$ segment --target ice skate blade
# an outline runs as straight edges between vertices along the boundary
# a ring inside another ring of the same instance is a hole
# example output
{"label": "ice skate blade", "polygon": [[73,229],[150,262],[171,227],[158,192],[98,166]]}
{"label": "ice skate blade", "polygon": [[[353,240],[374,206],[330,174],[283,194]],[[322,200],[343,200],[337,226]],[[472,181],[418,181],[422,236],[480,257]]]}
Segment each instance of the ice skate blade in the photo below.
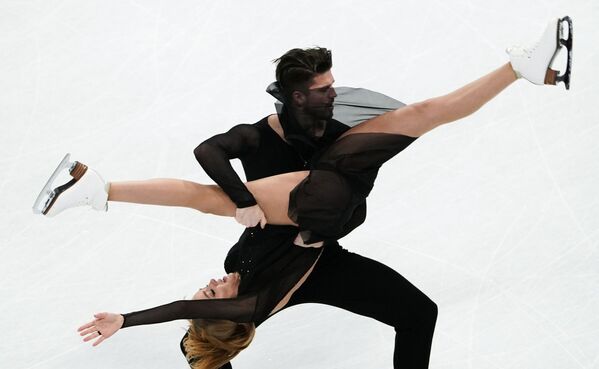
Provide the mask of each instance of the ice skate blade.
{"label": "ice skate blade", "polygon": [[[549,85],[556,85],[560,82],[564,83],[566,90],[569,90],[570,84],[572,57],[572,21],[570,17],[567,16],[557,20],[558,25],[556,35],[556,49],[547,69],[544,81],[544,84]],[[565,72],[560,75],[559,72],[550,68],[553,64],[559,52],[564,46],[567,50],[567,63]],[[563,34],[563,25],[564,21],[568,24],[569,30],[567,39],[562,38]]]}
{"label": "ice skate blade", "polygon": [[49,199],[53,196],[52,185],[53,182],[56,178],[63,170],[73,165],[70,161],[70,153],[67,153],[61,161],[48,180],[37,197],[33,205],[32,209],[35,214],[39,214],[43,212],[47,206],[45,205],[51,200]]}
{"label": "ice skate blade", "polygon": [[[564,74],[556,76],[556,83],[560,82],[564,83],[567,90],[569,90],[570,86],[571,70],[572,66],[573,42],[573,24],[572,20],[569,16],[565,16],[559,20],[560,24],[560,34],[558,35],[560,48],[564,46],[567,50],[567,61],[566,70]],[[563,23],[567,23],[568,27],[568,38],[563,40],[562,36]]]}

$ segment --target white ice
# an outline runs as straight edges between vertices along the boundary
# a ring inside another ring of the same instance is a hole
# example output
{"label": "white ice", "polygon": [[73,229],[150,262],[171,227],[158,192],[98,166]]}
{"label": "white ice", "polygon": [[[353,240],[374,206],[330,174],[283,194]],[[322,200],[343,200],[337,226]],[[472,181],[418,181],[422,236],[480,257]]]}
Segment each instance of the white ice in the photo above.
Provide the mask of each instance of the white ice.
{"label": "white ice", "polygon": [[[111,204],[108,215],[78,208],[51,219],[32,214],[31,205],[48,176],[66,152],[96,169],[108,180],[172,177],[208,182],[191,151],[199,142],[238,123],[252,123],[273,111],[273,99],[263,91],[274,78],[272,60],[293,47],[325,46],[333,49],[336,85],[367,87],[409,103],[448,92],[507,62],[504,47],[536,40],[551,17],[569,15],[574,19],[575,47],[571,91],[559,87],[540,87],[519,81],[471,117],[429,133],[383,168],[369,202],[368,222],[341,242],[346,248],[387,263],[427,293],[441,308],[429,366],[435,369],[584,369],[599,368],[599,54],[599,4],[596,0],[470,1],[150,1],[0,0],[0,202],[4,210],[0,214],[0,368],[186,368],[178,347],[185,321],[123,330],[96,348],[82,342],[74,329],[100,311],[128,312],[190,296],[209,271],[221,272],[223,258],[242,230],[233,220],[207,216],[185,209]],[[391,368],[394,331],[381,323],[326,306],[307,305],[284,311],[259,328],[255,342],[234,361],[234,368]]]}

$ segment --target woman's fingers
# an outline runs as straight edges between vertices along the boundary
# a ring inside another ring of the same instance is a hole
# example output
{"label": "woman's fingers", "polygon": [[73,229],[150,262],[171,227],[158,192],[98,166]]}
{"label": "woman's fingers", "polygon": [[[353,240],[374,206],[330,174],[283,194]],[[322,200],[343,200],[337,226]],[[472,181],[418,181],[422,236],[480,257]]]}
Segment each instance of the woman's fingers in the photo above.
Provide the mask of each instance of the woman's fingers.
{"label": "woman's fingers", "polygon": [[81,331],[90,327],[94,326],[95,322],[95,320],[90,322],[89,322],[81,326],[77,329],[78,332],[82,332]]}
{"label": "woman's fingers", "polygon": [[267,220],[264,214],[263,214],[261,219],[260,221],[260,225],[262,229],[264,229],[267,223]]}
{"label": "woman's fingers", "polygon": [[83,341],[86,342],[96,339],[93,343],[93,346],[96,346],[103,342],[107,337],[100,333],[100,326],[104,326],[103,327],[108,330],[108,336],[112,335],[111,330],[111,324],[108,313],[104,312],[94,314],[95,319],[79,327],[77,330],[83,338]]}
{"label": "woman's fingers", "polygon": [[87,342],[93,339],[101,336],[98,331],[95,331],[93,332],[83,339],[84,342]]}
{"label": "woman's fingers", "polygon": [[96,346],[103,342],[106,338],[107,337],[101,336],[92,344],[92,346]]}
{"label": "woman's fingers", "polygon": [[93,326],[91,327],[90,327],[81,332],[80,333],[81,336],[84,336],[98,331],[98,328],[94,326]]}

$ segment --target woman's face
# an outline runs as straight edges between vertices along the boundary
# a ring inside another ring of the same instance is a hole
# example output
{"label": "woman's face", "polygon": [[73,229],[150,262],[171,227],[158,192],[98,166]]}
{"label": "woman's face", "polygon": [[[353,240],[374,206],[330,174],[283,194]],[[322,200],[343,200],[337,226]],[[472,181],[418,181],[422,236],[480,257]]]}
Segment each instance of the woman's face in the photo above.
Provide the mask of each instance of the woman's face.
{"label": "woman's face", "polygon": [[211,279],[207,286],[201,288],[193,295],[192,299],[202,300],[203,299],[212,299],[216,298],[220,299],[225,298],[232,298],[237,297],[240,280],[240,275],[237,273],[231,273],[218,280]]}

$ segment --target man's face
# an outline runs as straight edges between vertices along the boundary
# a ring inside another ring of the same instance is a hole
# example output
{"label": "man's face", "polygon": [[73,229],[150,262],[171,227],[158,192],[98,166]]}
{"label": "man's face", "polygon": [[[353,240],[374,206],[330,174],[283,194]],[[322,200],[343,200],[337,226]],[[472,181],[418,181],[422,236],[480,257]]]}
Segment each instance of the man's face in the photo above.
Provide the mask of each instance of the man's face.
{"label": "man's face", "polygon": [[308,88],[307,94],[305,96],[305,101],[303,108],[306,113],[317,119],[330,119],[333,115],[333,104],[334,100],[337,95],[334,88],[333,89],[334,78],[330,70],[323,73],[316,75],[312,80]]}

